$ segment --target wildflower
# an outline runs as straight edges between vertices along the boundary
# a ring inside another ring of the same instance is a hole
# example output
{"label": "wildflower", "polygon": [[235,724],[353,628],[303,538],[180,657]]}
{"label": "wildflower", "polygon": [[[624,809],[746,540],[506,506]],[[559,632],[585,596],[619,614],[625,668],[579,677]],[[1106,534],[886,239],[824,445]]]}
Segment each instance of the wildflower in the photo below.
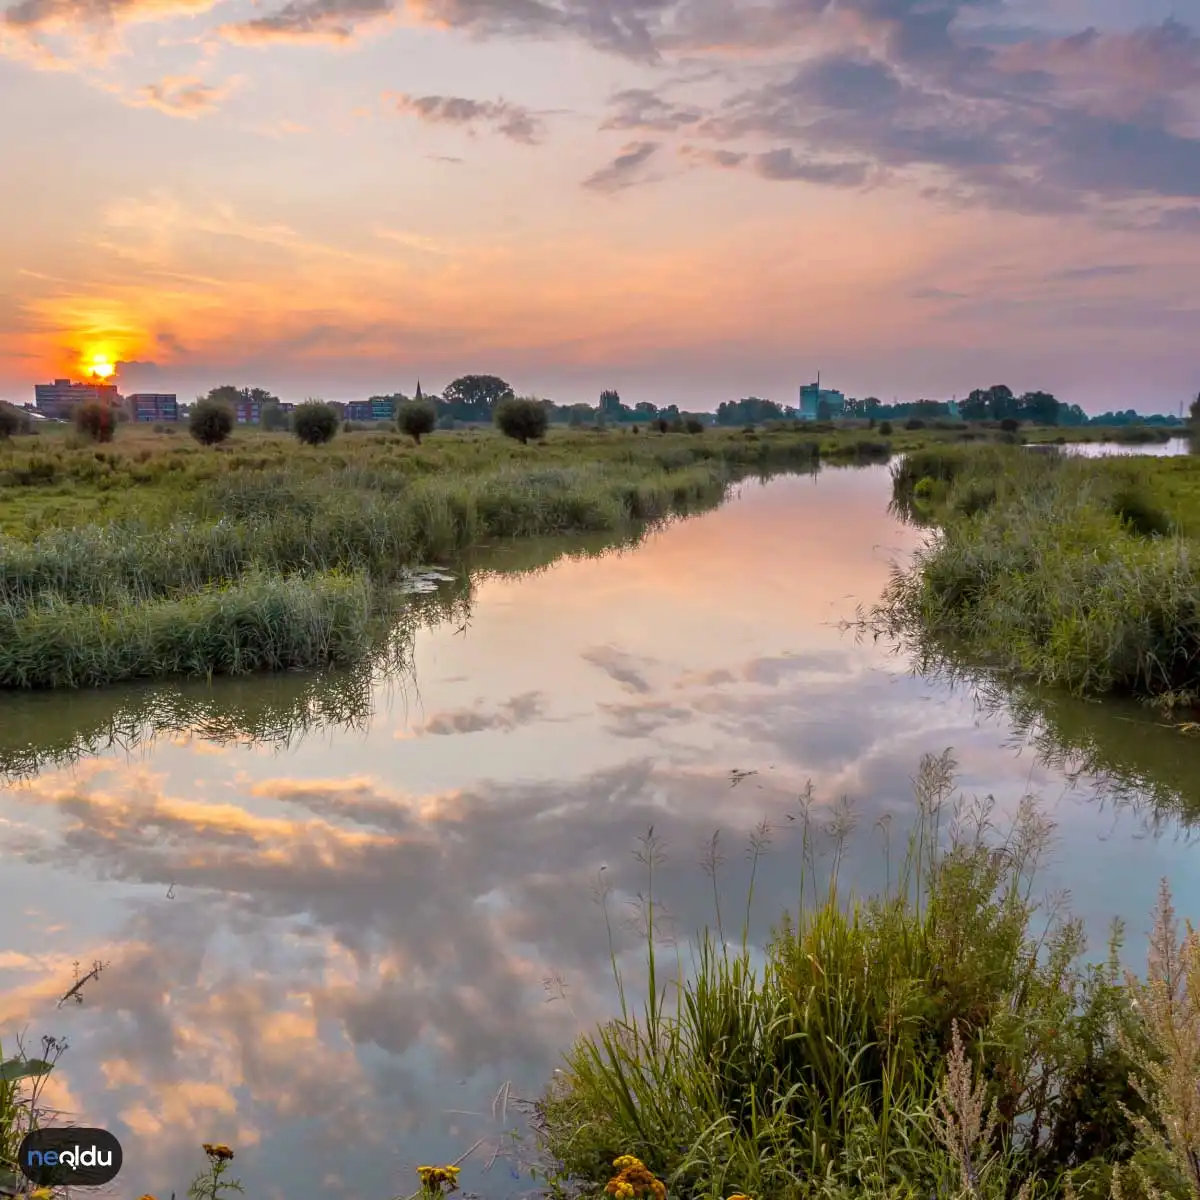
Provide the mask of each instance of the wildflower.
{"label": "wildflower", "polygon": [[641,1160],[631,1155],[622,1155],[614,1160],[613,1165],[618,1173],[605,1186],[605,1193],[615,1200],[634,1200],[638,1198],[658,1200],[666,1200],[666,1187],[645,1165]]}
{"label": "wildflower", "polygon": [[220,1143],[217,1144],[205,1143],[201,1147],[209,1157],[217,1161],[229,1161],[234,1157],[234,1153],[231,1148],[224,1144]]}
{"label": "wildflower", "polygon": [[442,1166],[425,1165],[417,1167],[417,1173],[421,1181],[423,1191],[437,1195],[443,1195],[442,1188],[444,1184],[447,1193],[458,1189],[457,1177],[460,1171],[459,1167],[453,1164]]}

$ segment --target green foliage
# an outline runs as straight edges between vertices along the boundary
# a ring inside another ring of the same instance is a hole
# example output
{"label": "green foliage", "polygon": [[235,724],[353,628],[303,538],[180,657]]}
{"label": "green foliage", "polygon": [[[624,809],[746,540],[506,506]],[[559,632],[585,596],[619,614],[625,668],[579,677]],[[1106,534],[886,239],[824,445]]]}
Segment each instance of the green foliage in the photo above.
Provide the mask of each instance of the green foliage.
{"label": "green foliage", "polygon": [[278,402],[265,403],[260,410],[260,425],[266,431],[272,432],[287,431],[290,427],[290,418]]}
{"label": "green foliage", "polygon": [[876,630],[909,643],[926,662],[973,663],[1082,696],[1128,694],[1174,705],[1200,698],[1200,560],[1195,542],[1194,498],[1200,490],[1200,465],[1193,459],[1082,458],[995,447],[938,447],[910,454],[893,472],[896,507],[908,512],[916,485],[923,476],[939,480],[945,497],[933,514],[943,527],[942,537],[917,551],[910,567],[897,572],[870,620]]}
{"label": "green foliage", "polygon": [[879,423],[878,431],[883,437],[891,436],[893,432],[892,422],[888,420],[884,420]]}
{"label": "green foliage", "polygon": [[[1044,1189],[1131,1160],[1145,1103],[1130,1083],[1131,1064],[1121,1036],[1133,1023],[1117,967],[1118,931],[1107,964],[1085,966],[1081,925],[1059,908],[1041,912],[1032,885],[1052,829],[1028,801],[1007,834],[995,828],[990,804],[967,803],[954,795],[952,757],[925,757],[917,777],[917,822],[901,867],[882,893],[861,902],[839,892],[836,857],[827,889],[816,890],[813,834],[803,819],[799,910],[783,918],[762,962],[748,944],[748,917],[732,946],[718,905],[690,964],[663,962],[654,887],[662,850],[650,837],[638,853],[648,875],[642,893],[646,959],[644,1002],[635,1010],[612,951],[621,1016],[578,1040],[539,1108],[544,1151],[586,1190],[604,1183],[614,1152],[636,1155],[679,1196],[723,1197],[732,1192],[772,1198],[954,1195],[969,1174],[975,1198],[1014,1196],[1022,1186]],[[757,863],[769,840],[762,833],[751,843],[750,907]],[[717,897],[715,838],[708,865]]]}
{"label": "green foliage", "polygon": [[22,414],[13,406],[4,402],[0,402],[0,440],[5,440],[22,431],[25,423]]}
{"label": "green foliage", "polygon": [[704,432],[704,426],[702,422],[695,418],[688,418],[683,425],[688,434],[700,434]]}
{"label": "green foliage", "polygon": [[1005,417],[999,421],[1001,431],[1008,433],[1014,433],[1018,431],[1020,427],[1020,421],[1013,417]]}
{"label": "green foliage", "polygon": [[87,401],[78,405],[73,414],[73,423],[78,431],[93,442],[102,443],[111,442],[114,436],[117,421],[113,406],[102,401]]}
{"label": "green foliage", "polygon": [[415,444],[419,444],[422,436],[433,432],[438,423],[436,408],[432,403],[423,400],[419,401],[406,401],[400,404],[397,413],[397,426],[399,431],[412,437]]}
{"label": "green foliage", "polygon": [[338,431],[340,423],[339,413],[331,405],[315,400],[311,400],[297,406],[292,413],[292,429],[298,439],[303,443],[310,446],[322,445],[331,441]]}
{"label": "green foliage", "polygon": [[222,442],[228,438],[234,427],[234,411],[229,405],[217,399],[207,398],[199,400],[192,406],[189,416],[189,431],[192,437],[202,445],[211,446]]}
{"label": "green foliage", "polygon": [[531,439],[537,440],[545,436],[548,420],[545,408],[536,400],[512,397],[503,400],[495,407],[495,421],[497,426],[504,435],[525,444]]}

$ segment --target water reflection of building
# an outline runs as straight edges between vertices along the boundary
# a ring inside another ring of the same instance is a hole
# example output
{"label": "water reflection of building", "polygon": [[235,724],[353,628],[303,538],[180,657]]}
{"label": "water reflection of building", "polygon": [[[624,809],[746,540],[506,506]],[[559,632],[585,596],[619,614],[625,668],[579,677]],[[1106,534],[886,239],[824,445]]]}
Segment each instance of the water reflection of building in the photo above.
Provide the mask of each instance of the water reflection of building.
{"label": "water reflection of building", "polygon": [[67,379],[56,379],[52,384],[35,384],[35,405],[37,412],[46,417],[63,420],[69,419],[80,404],[91,401],[99,401],[117,405],[122,401],[116,385],[96,381],[85,383],[73,383]]}
{"label": "water reflection of building", "polygon": [[844,415],[846,402],[844,394],[837,390],[820,388],[819,378],[817,382],[801,386],[799,390],[799,417],[803,420],[827,419]]}
{"label": "water reflection of building", "polygon": [[136,422],[174,422],[178,420],[178,411],[177,396],[173,394],[149,393],[136,393],[130,395],[127,399],[131,417]]}

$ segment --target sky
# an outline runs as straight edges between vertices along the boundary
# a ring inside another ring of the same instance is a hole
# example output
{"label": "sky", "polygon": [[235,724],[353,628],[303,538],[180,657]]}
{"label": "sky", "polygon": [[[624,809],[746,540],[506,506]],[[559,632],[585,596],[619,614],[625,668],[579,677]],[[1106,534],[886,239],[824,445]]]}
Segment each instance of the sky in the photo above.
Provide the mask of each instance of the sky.
{"label": "sky", "polygon": [[795,404],[797,387],[815,377],[854,396],[943,399],[1002,381],[1017,390],[1045,389],[1088,410],[1176,411],[1200,390],[1194,274],[1200,265],[1200,0],[123,0],[0,0],[0,108],[5,156],[0,210],[0,397],[30,401],[34,381],[81,376],[91,361],[116,363],[122,391],[176,391],[185,399],[222,383],[266,387],[288,400],[436,390],[465,372],[500,374],[519,392],[594,404],[602,388],[617,387],[623,399],[702,409],[750,394]]}

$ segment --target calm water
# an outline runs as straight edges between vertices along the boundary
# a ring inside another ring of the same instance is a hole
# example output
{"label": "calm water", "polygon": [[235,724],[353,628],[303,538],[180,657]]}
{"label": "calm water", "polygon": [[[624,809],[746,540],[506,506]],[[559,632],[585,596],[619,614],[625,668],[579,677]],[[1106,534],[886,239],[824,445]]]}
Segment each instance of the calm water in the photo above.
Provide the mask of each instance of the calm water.
{"label": "calm water", "polygon": [[[880,817],[892,813],[897,834],[913,809],[909,782],[923,752],[955,748],[964,793],[995,796],[1002,816],[1029,790],[1040,794],[1059,827],[1046,888],[1066,887],[1100,946],[1111,916],[1128,917],[1135,965],[1160,876],[1171,880],[1181,914],[1200,914],[1200,872],[1182,812],[1200,811],[1200,744],[1155,726],[1140,712],[1026,697],[983,704],[973,688],[913,677],[885,647],[858,643],[838,625],[880,594],[890,566],[922,536],[888,516],[889,471],[874,467],[747,484],[725,508],[665,528],[634,550],[477,579],[470,612],[417,633],[410,679],[374,686],[368,713],[360,679],[329,688],[298,677],[207,687],[4,700],[0,708],[0,845],[0,1036],[64,1034],[71,1043],[51,1098],[78,1121],[110,1128],[126,1146],[119,1195],[184,1193],[204,1140],[228,1140],[250,1197],[391,1196],[411,1192],[417,1163],[452,1160],[482,1137],[466,1186],[498,1199],[528,1190],[505,1157],[484,1168],[516,1114],[491,1098],[507,1080],[514,1095],[536,1095],[575,1031],[611,1013],[614,1004],[604,920],[592,892],[602,875],[618,917],[645,882],[631,851],[651,824],[668,855],[656,884],[682,935],[712,919],[712,884],[698,865],[703,845],[719,827],[728,857],[719,888],[728,914],[745,897],[745,841],[764,819],[776,830],[760,872],[755,931],[760,938],[796,893],[795,802],[810,779],[824,815],[845,795],[858,815],[847,872],[860,889],[883,882]],[[99,959],[109,965],[78,1005],[55,1006],[74,974]],[[513,566],[536,566],[546,547],[513,550]],[[179,727],[203,720],[205,736]]]}

